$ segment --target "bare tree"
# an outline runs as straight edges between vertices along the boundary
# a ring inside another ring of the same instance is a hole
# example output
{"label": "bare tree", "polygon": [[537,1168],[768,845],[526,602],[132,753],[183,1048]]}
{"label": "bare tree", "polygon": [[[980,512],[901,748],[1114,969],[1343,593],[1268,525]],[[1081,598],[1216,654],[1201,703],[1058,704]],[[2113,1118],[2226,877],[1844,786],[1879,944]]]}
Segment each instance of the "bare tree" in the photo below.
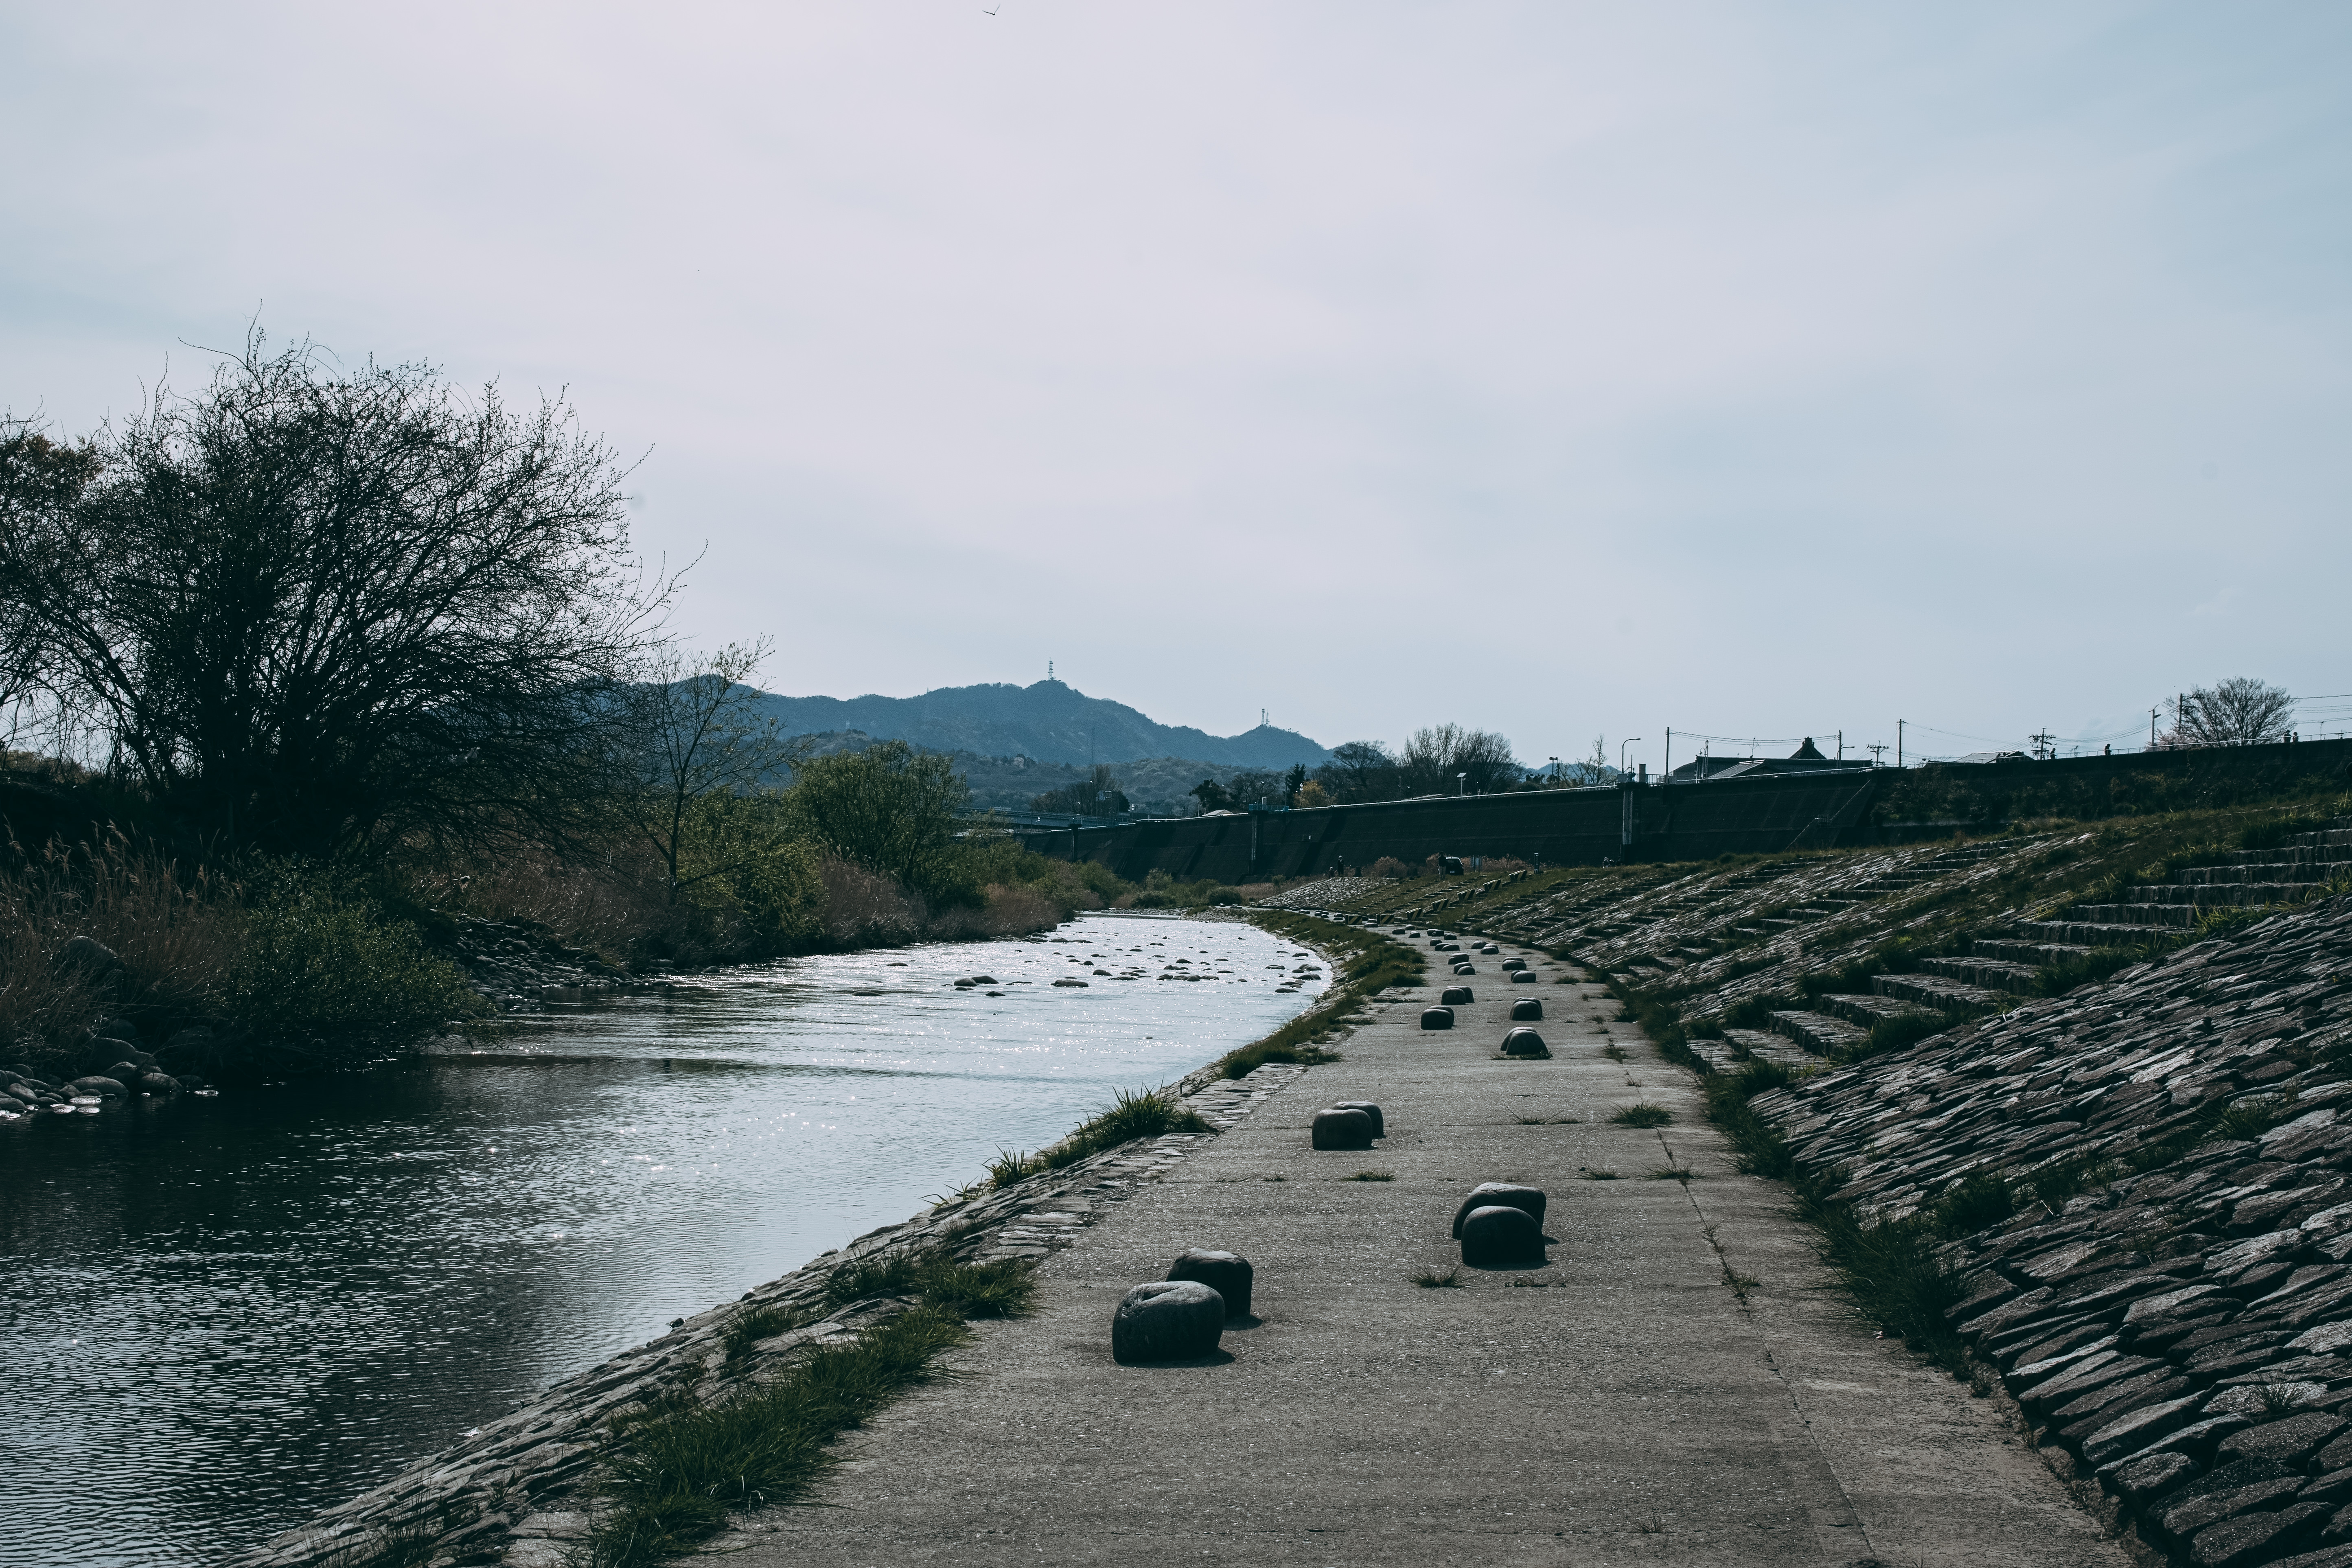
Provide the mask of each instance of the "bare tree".
{"label": "bare tree", "polygon": [[467,400],[422,364],[334,373],[308,344],[269,356],[258,333],[193,397],[161,391],[142,412],[75,448],[23,427],[0,433],[0,633],[53,725],[94,724],[98,760],[192,830],[277,851],[327,852],[420,833],[478,838],[560,826],[604,787],[619,693],[636,661],[659,645],[659,622],[676,579],[647,581],[627,551],[623,467],[558,398],[513,413],[491,386]]}
{"label": "bare tree", "polygon": [[1330,758],[1315,771],[1315,779],[1338,801],[1348,803],[1391,799],[1402,793],[1399,781],[1397,759],[1385,745],[1376,740],[1344,742],[1332,750]]}
{"label": "bare tree", "polygon": [[1591,753],[1587,757],[1563,764],[1559,775],[1562,783],[1571,785],[1585,786],[1606,784],[1618,778],[1618,770],[1609,759],[1604,735],[1595,735]]}
{"label": "bare tree", "polygon": [[2212,688],[2195,688],[2176,701],[2176,743],[2194,746],[2247,744],[2281,741],[2288,734],[2294,701],[2287,690],[2253,678],[2231,678],[2220,681]]}
{"label": "bare tree", "polygon": [[1032,798],[1029,807],[1034,812],[1097,816],[1116,816],[1128,812],[1130,803],[1118,784],[1110,765],[1097,763],[1090,773],[1060,790],[1043,793]]}
{"label": "bare tree", "polygon": [[700,659],[672,647],[656,651],[626,698],[635,787],[623,795],[628,822],[663,860],[671,904],[693,883],[735,872],[763,848],[740,833],[728,834],[725,817],[706,808],[717,796],[743,795],[782,783],[778,775],[799,763],[805,750],[782,737],[774,720],[760,716],[757,690],[745,683],[771,651],[768,640],[731,645]]}
{"label": "bare tree", "polygon": [[1409,791],[1418,794],[1489,793],[1517,784],[1522,771],[1514,756],[1510,742],[1502,735],[1448,723],[1417,730],[1409,739],[1399,765]]}

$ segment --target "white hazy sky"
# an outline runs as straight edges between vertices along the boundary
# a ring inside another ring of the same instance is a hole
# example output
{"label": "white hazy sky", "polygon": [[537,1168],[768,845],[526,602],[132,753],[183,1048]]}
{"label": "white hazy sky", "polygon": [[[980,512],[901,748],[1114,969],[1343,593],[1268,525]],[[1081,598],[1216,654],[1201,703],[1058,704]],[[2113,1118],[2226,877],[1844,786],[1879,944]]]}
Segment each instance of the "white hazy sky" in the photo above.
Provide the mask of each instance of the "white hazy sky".
{"label": "white hazy sky", "polygon": [[853,5],[9,5],[0,18],[0,402],[71,432],[131,408],[163,374],[190,388],[247,325],[529,393],[566,387],[587,425],[635,453],[639,543],[674,560],[709,546],[678,624],[703,642],[772,634],[772,689],[843,695],[1044,676],[1222,734],[1272,716],[1329,743],[1445,719],[1504,731],[1532,761],[1626,737],[1655,766],[1665,730],[1889,742],[1906,718],[1916,751],[2145,736],[2147,707],[2183,686],[2251,673],[2311,694],[2352,691],[2344,605],[2352,549],[2352,6],[2336,4],[1171,4],[866,0]]}

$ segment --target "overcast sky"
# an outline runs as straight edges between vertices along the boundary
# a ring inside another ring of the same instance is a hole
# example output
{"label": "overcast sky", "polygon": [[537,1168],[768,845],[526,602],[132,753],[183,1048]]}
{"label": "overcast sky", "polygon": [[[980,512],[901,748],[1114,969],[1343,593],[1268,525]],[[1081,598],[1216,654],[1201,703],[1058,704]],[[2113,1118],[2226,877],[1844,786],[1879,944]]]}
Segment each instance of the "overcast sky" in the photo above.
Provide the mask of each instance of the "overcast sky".
{"label": "overcast sky", "polygon": [[12,5],[0,15],[0,403],[72,432],[133,407],[162,376],[191,388],[247,326],[530,394],[566,388],[587,425],[635,454],[638,542],[674,562],[709,547],[677,624],[699,641],[773,636],[771,689],[844,696],[1044,676],[1222,734],[1272,718],[1330,743],[1447,720],[1504,731],[1533,762],[1628,737],[1654,767],[1666,731],[1891,742],[1905,718],[1915,751],[2146,737],[2147,706],[2181,687],[2250,673],[2310,694],[2352,692],[2345,605],[2352,542],[2352,8],[2342,5],[1263,5],[866,0],[854,5]]}

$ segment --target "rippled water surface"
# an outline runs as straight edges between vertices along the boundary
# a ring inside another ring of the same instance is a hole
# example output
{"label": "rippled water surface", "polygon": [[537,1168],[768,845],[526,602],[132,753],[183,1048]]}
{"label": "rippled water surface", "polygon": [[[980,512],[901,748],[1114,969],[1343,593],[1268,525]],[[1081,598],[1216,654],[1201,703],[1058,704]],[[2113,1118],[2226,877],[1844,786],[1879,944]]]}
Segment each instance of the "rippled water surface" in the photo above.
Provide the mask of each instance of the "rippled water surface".
{"label": "rippled water surface", "polygon": [[[1260,1035],[1308,1003],[1323,983],[1276,992],[1307,954],[1240,924],[1091,916],[1040,941],[947,945],[784,963],[684,980],[664,991],[549,1015],[487,1051],[330,1081],[136,1105],[97,1117],[34,1117],[0,1128],[0,1342],[11,1385],[0,1410],[0,1563],[203,1563],[282,1530],[556,1381],[972,1180],[999,1147],[1040,1147],[1109,1100],[1113,1089],[1163,1082]],[[1207,981],[1160,980],[1181,957]],[[980,973],[999,984],[961,992],[950,982]]]}

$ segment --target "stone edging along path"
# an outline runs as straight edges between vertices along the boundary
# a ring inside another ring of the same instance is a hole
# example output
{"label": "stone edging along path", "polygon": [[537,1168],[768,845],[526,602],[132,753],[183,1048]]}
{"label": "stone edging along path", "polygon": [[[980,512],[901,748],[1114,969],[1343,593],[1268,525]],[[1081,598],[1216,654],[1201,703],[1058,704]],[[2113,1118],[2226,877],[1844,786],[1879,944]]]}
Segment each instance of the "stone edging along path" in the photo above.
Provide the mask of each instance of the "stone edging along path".
{"label": "stone edging along path", "polygon": [[[835,1273],[888,1254],[940,1250],[963,1263],[1050,1257],[1146,1186],[1180,1167],[1212,1135],[1177,1133],[1123,1144],[979,1196],[950,1201],[910,1220],[876,1230],[726,1304],[680,1321],[670,1332],[561,1383],[511,1413],[467,1432],[457,1442],[268,1542],[227,1559],[223,1568],[335,1568],[384,1538],[435,1533],[434,1563],[559,1563],[551,1543],[583,1534],[589,1484],[607,1449],[608,1423],[614,1415],[683,1390],[722,1398],[742,1384],[762,1382],[812,1349],[845,1342],[906,1308],[898,1298],[829,1307],[826,1288]],[[1234,1080],[1212,1065],[1184,1077],[1173,1089],[1217,1133],[1237,1125],[1307,1068],[1270,1062]],[[739,1313],[772,1308],[817,1320],[757,1344],[730,1362],[723,1340]],[[1351,1003],[1329,955],[1296,937],[1284,939],[1317,951],[1335,979],[1304,1016]]]}

